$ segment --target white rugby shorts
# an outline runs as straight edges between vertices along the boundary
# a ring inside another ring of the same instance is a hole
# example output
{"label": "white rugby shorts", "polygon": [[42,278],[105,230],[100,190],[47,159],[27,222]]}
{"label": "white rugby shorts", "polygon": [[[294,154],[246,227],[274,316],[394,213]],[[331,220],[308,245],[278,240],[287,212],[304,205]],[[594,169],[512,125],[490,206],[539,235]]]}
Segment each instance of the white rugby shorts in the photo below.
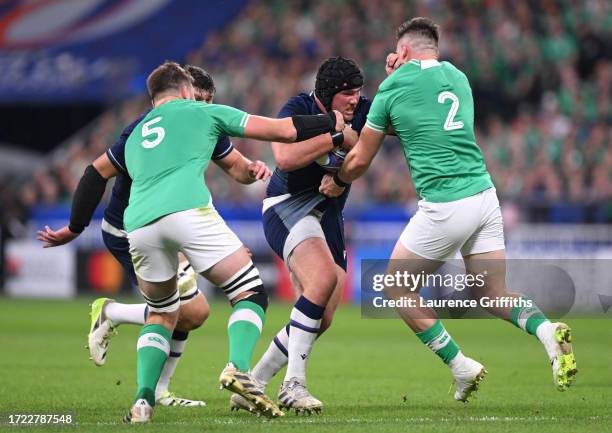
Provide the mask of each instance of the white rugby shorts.
{"label": "white rugby shorts", "polygon": [[458,250],[463,256],[505,249],[501,211],[495,188],[490,188],[472,196],[449,202],[430,202],[423,200],[418,201],[418,210],[406,226],[399,239],[404,247],[422,257],[434,260],[447,260],[455,257]]}
{"label": "white rugby shorts", "polygon": [[153,282],[167,281],[177,273],[178,261],[178,251],[182,252],[192,266],[195,272],[200,273],[210,268],[239,249],[243,244],[225,223],[214,207],[210,206],[172,213],[161,218],[152,223],[128,233],[131,254],[135,272],[143,280]]}

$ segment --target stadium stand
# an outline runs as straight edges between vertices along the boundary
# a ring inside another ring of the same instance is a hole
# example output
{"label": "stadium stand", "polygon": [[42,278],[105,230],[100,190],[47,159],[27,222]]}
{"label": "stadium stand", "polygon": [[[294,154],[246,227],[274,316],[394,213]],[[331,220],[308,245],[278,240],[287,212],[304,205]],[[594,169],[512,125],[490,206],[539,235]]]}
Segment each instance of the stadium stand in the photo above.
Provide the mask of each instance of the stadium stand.
{"label": "stadium stand", "polygon": [[[214,75],[218,91],[216,100],[256,113],[273,116],[291,94],[312,89],[318,62],[332,54],[355,58],[367,77],[363,93],[371,97],[385,76],[381,59],[394,45],[393,29],[407,16],[427,15],[439,22],[445,34],[440,54],[466,71],[474,91],[478,140],[506,208],[517,214],[520,220],[531,222],[593,223],[612,222],[612,172],[610,87],[612,82],[610,31],[612,27],[604,0],[585,2],[556,1],[526,2],[499,1],[493,2],[452,1],[428,2],[410,6],[394,1],[323,2],[291,1],[267,1],[251,2],[231,24],[207,38],[202,45],[182,60],[205,67]],[[30,216],[68,202],[85,165],[112,144],[122,128],[149,104],[145,96],[117,105],[62,146],[25,182],[18,178],[2,179],[0,193],[3,202],[2,227],[16,234]],[[351,210],[379,204],[402,204],[414,202],[415,196],[398,143],[390,138],[364,181],[355,182],[349,203]],[[244,188],[212,169],[207,181],[217,202],[258,210],[264,187]],[[249,157],[274,163],[268,145],[236,139],[234,144]]]}

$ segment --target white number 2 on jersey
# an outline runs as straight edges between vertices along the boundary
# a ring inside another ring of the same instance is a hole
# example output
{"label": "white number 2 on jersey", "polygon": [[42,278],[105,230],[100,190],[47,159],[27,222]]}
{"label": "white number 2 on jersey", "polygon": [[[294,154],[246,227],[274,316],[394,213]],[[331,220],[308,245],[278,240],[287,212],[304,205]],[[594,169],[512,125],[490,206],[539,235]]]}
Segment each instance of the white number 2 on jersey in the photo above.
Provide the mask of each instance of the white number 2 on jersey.
{"label": "white number 2 on jersey", "polygon": [[438,98],[438,102],[443,104],[447,99],[451,99],[452,103],[447,117],[444,126],[444,130],[448,131],[463,128],[464,124],[462,121],[455,121],[453,120],[458,110],[459,106],[459,100],[457,96],[453,93],[448,91],[444,91],[439,94]]}
{"label": "white number 2 on jersey", "polygon": [[[143,138],[142,145],[145,148],[150,149],[155,147],[161,143],[165,136],[165,130],[160,126],[150,128],[151,126],[161,121],[162,117],[158,116],[150,120],[143,124],[141,133]],[[155,139],[144,139],[150,136],[155,135]]]}

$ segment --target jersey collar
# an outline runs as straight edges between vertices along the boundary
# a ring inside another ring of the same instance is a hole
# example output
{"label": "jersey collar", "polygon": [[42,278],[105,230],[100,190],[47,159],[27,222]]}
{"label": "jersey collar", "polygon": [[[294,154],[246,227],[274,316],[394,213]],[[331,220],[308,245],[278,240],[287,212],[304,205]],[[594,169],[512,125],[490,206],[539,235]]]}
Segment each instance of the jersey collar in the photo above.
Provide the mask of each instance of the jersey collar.
{"label": "jersey collar", "polygon": [[435,59],[425,59],[427,60],[422,60],[420,61],[421,69],[427,69],[432,67],[439,66],[441,65],[439,61]]}

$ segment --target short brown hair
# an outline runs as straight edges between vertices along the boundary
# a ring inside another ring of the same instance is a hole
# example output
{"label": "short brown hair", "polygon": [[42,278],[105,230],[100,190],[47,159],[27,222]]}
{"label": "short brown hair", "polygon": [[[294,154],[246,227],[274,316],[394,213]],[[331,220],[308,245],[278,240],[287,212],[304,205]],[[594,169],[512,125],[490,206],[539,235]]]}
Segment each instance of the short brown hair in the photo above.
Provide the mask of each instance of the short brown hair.
{"label": "short brown hair", "polygon": [[187,72],[176,62],[167,61],[156,68],[147,78],[147,88],[151,99],[155,99],[158,94],[171,90],[179,90],[181,85],[193,84],[193,79],[189,73]]}
{"label": "short brown hair", "polygon": [[214,94],[216,90],[212,76],[207,71],[200,67],[188,64],[183,67],[191,76],[193,79],[193,86],[197,88]]}
{"label": "short brown hair", "polygon": [[431,19],[424,17],[416,17],[402,23],[397,30],[396,36],[398,40],[407,34],[418,37],[430,39],[434,41],[436,46],[438,45],[439,37],[439,31],[438,27]]}

